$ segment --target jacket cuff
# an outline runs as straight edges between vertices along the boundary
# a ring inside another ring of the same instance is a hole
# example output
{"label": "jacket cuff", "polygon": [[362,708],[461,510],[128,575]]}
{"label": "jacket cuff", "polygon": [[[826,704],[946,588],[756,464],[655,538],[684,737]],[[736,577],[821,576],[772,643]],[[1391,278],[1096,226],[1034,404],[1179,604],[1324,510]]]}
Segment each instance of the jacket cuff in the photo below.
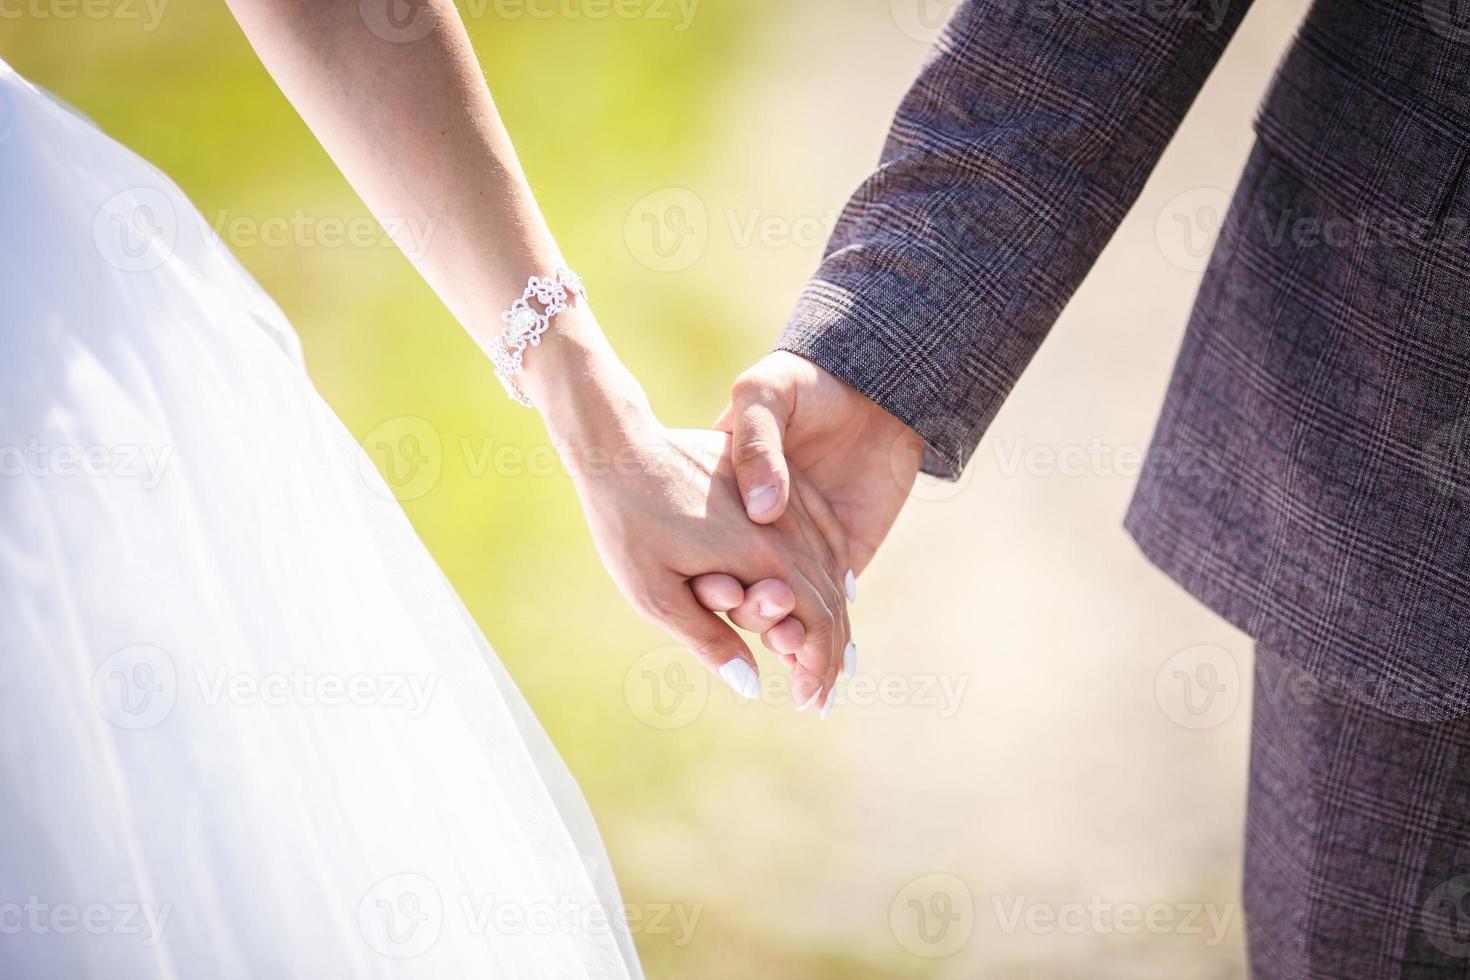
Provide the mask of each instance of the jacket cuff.
{"label": "jacket cuff", "polygon": [[980,383],[973,380],[957,393],[954,379],[965,375],[955,369],[968,352],[955,346],[955,337],[938,328],[940,315],[929,298],[913,295],[914,285],[895,275],[870,270],[845,284],[820,275],[807,284],[774,348],[797,354],[838,378],[906,424],[926,443],[921,472],[947,480],[957,480],[1006,395],[1002,390],[979,390]]}

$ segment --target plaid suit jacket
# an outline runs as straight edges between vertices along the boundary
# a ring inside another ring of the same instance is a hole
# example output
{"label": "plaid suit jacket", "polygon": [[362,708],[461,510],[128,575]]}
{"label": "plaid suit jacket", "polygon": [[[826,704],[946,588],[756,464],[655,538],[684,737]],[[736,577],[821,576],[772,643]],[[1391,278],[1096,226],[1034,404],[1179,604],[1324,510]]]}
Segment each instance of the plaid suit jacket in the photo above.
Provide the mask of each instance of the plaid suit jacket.
{"label": "plaid suit jacket", "polygon": [[[1278,72],[1255,122],[1257,139],[1204,279],[1126,526],[1151,560],[1209,606],[1288,660],[1395,713],[1426,720],[1463,714],[1470,706],[1470,216],[1470,22],[1451,0],[1316,0]],[[778,345],[807,357],[869,396],[925,438],[927,472],[955,477],[1059,313],[1129,207],[1244,13],[1248,0],[1212,7],[1199,0],[970,0],[959,7],[897,113],[880,165],[853,196]]]}

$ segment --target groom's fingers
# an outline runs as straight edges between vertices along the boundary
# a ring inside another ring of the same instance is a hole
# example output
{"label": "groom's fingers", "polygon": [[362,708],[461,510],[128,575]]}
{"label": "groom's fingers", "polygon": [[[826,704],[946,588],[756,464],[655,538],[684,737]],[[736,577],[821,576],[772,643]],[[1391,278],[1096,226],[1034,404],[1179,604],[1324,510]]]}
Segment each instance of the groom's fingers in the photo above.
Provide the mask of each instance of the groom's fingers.
{"label": "groom's fingers", "polygon": [[748,632],[763,634],[787,617],[795,608],[796,598],[792,589],[784,582],[778,579],[766,579],[757,582],[745,591],[743,602],[728,610],[728,616],[735,625]]}
{"label": "groom's fingers", "polygon": [[795,592],[781,579],[763,579],[745,590],[737,579],[725,574],[713,573],[693,577],[690,586],[701,605],[712,612],[725,613],[734,624],[744,630],[762,635],[767,647],[780,654],[794,655],[805,642],[805,630],[801,623],[791,616],[796,604]]}
{"label": "groom's fingers", "polygon": [[789,410],[774,386],[765,380],[743,377],[735,383],[730,407],[721,419],[730,426],[732,460],[748,516],[757,523],[768,524],[778,520],[785,511],[789,493],[789,478],[783,451],[784,432],[789,416]]}
{"label": "groom's fingers", "polygon": [[805,630],[800,621],[792,617],[788,617],[765,632],[762,637],[765,646],[780,655],[785,663],[790,666],[795,664],[795,656],[805,644]]}
{"label": "groom's fingers", "polygon": [[710,611],[720,613],[728,613],[740,606],[746,601],[747,593],[738,580],[726,574],[712,573],[696,576],[690,580],[690,586],[700,604]]}

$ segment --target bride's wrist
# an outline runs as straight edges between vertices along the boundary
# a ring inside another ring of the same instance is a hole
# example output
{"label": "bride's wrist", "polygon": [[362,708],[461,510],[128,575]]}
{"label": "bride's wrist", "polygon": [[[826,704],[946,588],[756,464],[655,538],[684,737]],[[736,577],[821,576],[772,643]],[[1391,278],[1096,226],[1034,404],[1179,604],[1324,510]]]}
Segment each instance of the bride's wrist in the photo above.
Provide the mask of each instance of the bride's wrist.
{"label": "bride's wrist", "polygon": [[514,380],[542,415],[552,439],[562,452],[583,452],[598,449],[613,451],[645,439],[647,433],[658,426],[643,390],[617,356],[586,306],[577,306],[559,315],[535,347],[526,350],[523,367]]}

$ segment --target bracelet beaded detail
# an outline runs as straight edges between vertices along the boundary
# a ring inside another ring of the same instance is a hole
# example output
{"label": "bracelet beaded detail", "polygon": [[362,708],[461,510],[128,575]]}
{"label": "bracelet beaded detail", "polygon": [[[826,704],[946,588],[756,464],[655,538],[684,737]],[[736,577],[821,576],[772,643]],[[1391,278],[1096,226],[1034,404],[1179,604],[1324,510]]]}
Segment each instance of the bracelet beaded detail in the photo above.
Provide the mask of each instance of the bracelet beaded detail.
{"label": "bracelet beaded detail", "polygon": [[[514,377],[521,371],[525,349],[540,345],[542,335],[549,329],[552,318],[566,311],[571,305],[574,298],[586,302],[586,292],[580,277],[569,269],[559,268],[553,277],[545,278],[531,276],[523,294],[501,316],[507,327],[491,343],[488,353],[494,365],[496,374],[511,398],[523,406],[534,407],[532,402],[516,382]],[[540,310],[531,304],[533,300],[541,306]]]}

